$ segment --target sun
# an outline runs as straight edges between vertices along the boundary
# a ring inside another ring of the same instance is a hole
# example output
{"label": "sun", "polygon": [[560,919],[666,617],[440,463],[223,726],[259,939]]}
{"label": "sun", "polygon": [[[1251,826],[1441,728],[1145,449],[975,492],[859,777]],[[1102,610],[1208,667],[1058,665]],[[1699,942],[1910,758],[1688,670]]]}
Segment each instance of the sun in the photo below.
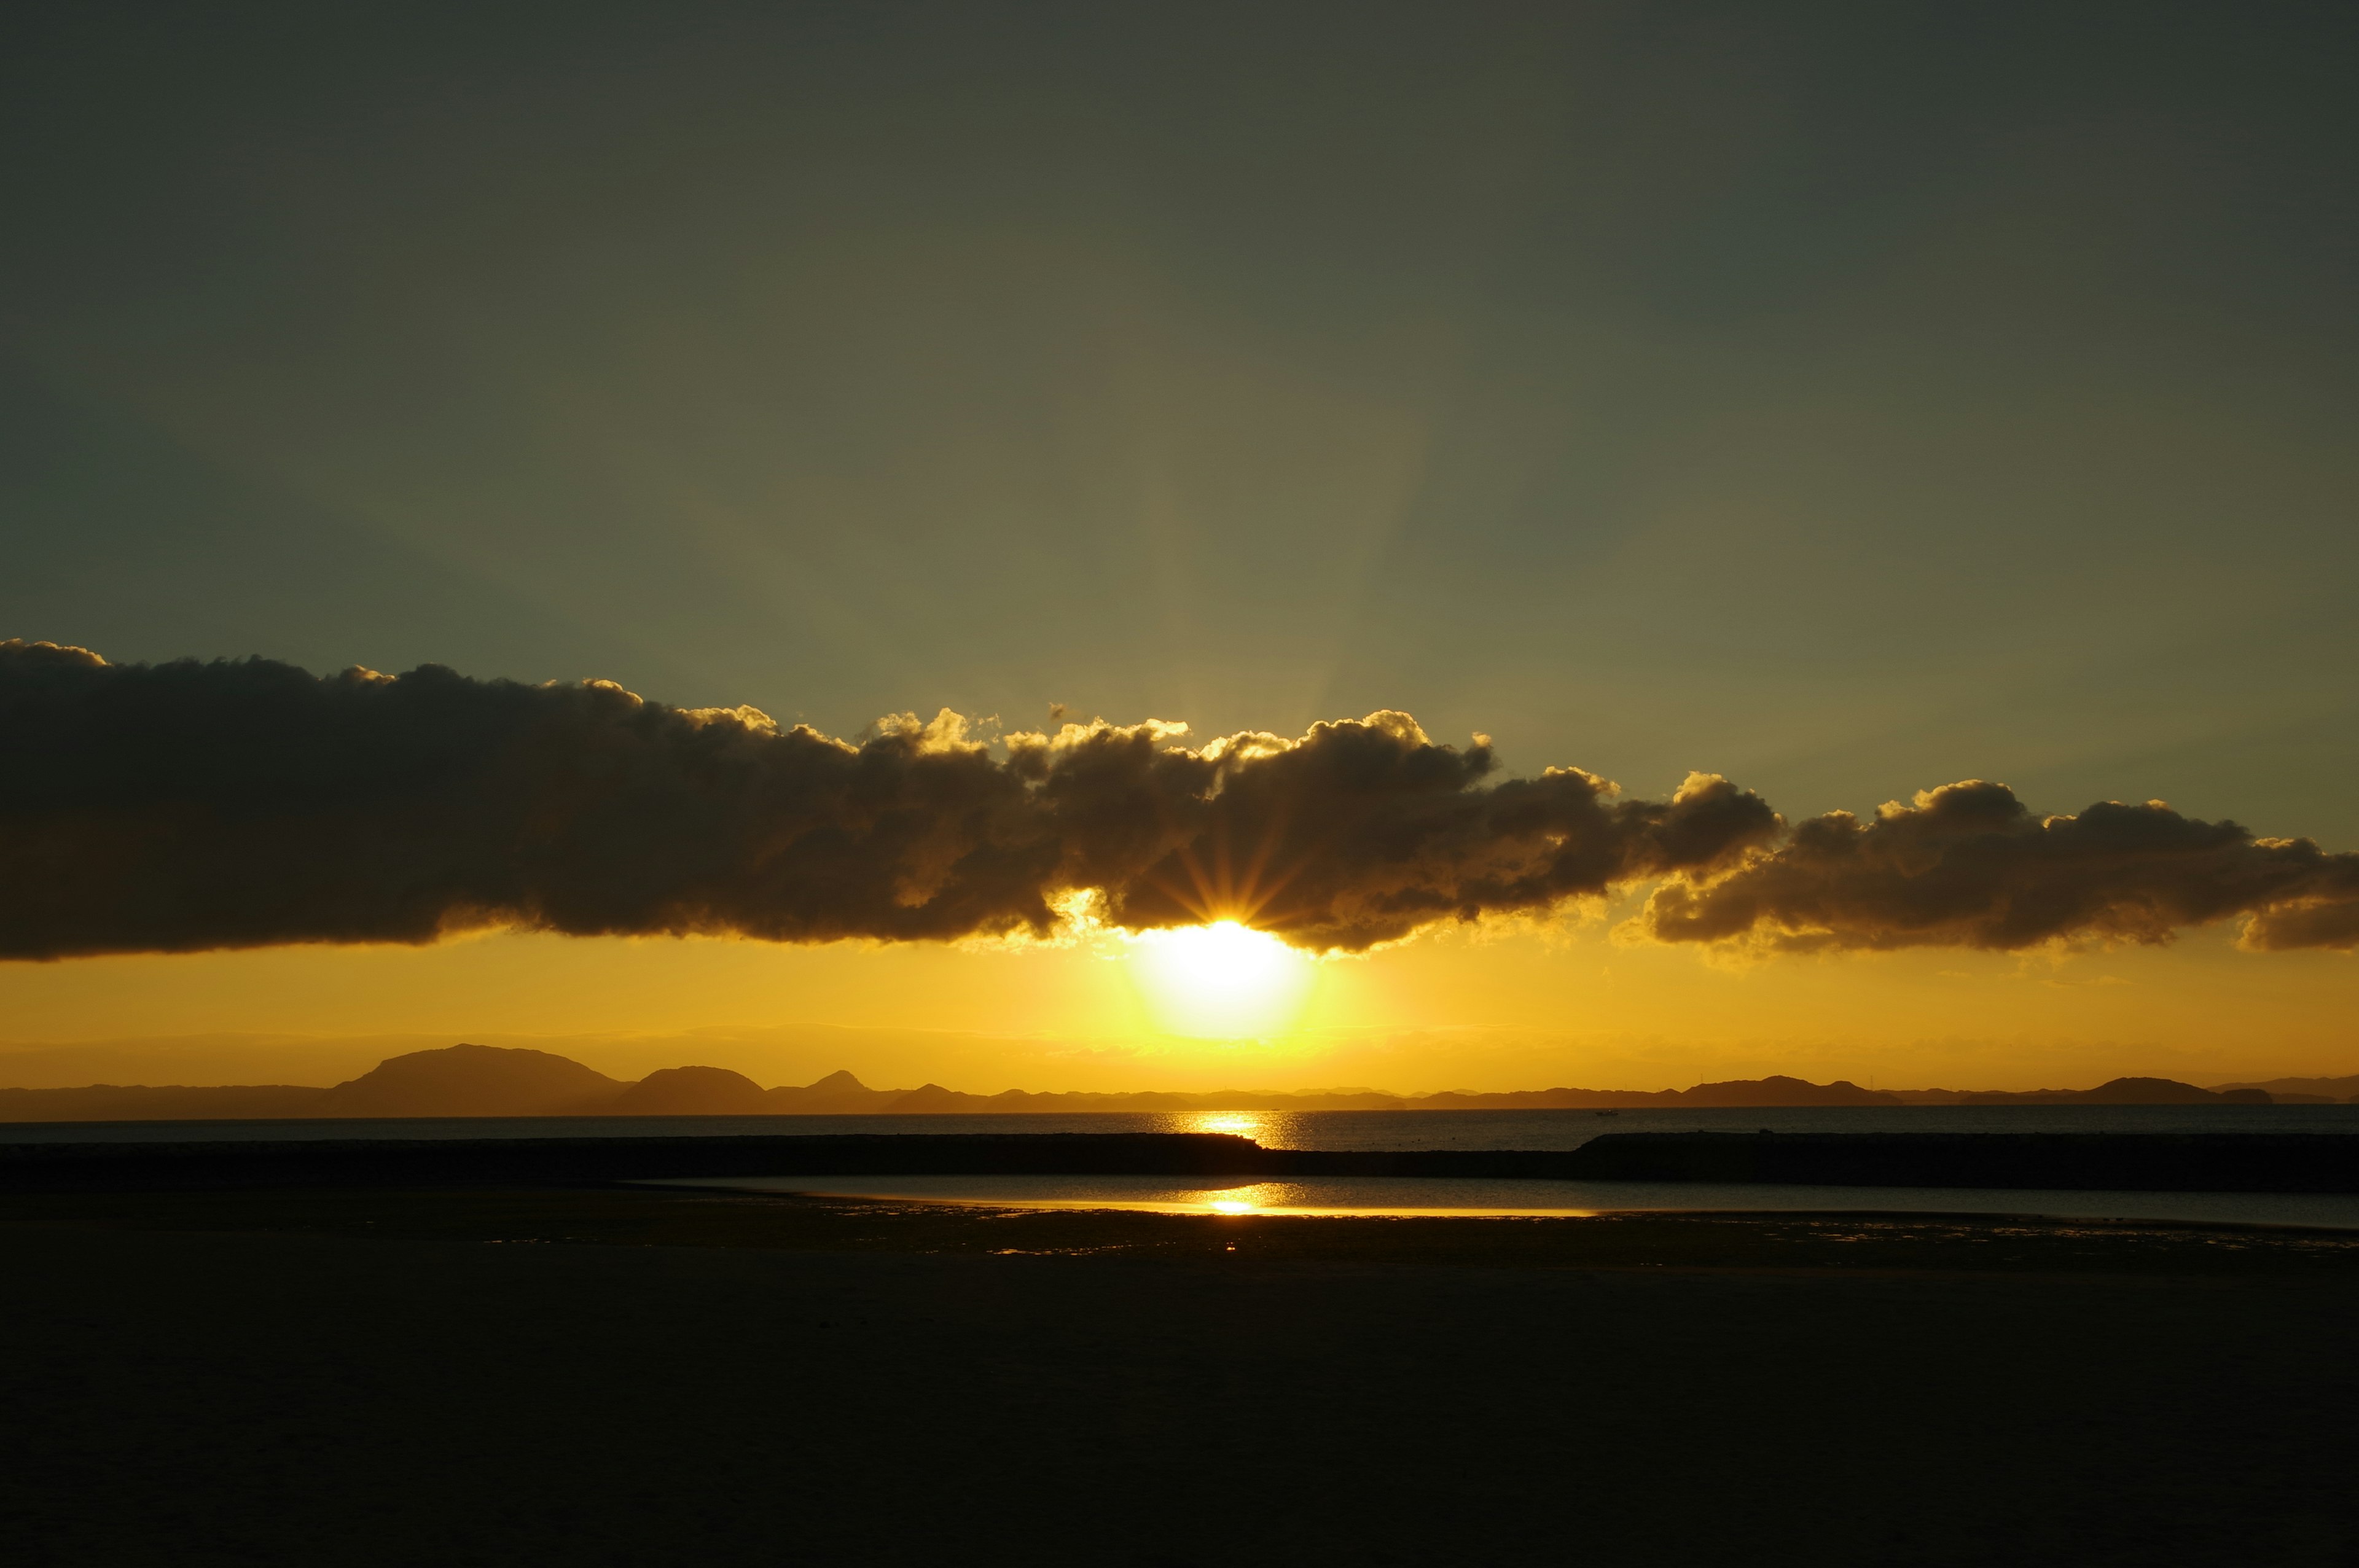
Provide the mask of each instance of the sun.
{"label": "sun", "polygon": [[1162,1027],[1176,1034],[1219,1039],[1267,1038],[1290,1023],[1305,1000],[1311,976],[1311,961],[1274,937],[1230,920],[1209,925],[1145,933],[1136,939],[1132,968]]}

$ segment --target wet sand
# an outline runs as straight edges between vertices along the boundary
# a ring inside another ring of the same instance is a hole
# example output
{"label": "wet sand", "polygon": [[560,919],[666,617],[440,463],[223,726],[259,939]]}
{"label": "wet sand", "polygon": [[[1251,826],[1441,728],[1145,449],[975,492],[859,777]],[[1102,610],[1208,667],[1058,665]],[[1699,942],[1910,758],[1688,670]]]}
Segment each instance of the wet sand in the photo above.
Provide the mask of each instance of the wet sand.
{"label": "wet sand", "polygon": [[1538,1557],[1638,1563],[2353,1563],[2359,1535],[2347,1478],[2359,1442],[2359,1242],[2299,1233],[1793,1217],[1394,1221],[1044,1214],[591,1190],[19,1195],[1,1200],[0,1509],[14,1563],[1419,1563]]}

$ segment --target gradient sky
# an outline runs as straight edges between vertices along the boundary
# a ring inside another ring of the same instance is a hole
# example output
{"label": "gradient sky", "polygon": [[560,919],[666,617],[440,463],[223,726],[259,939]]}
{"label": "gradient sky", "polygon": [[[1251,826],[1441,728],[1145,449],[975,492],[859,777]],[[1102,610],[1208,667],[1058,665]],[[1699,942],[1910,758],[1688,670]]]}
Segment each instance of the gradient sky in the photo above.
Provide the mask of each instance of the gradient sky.
{"label": "gradient sky", "polygon": [[[1990,777],[2049,811],[2118,797],[2359,850],[2359,18],[2346,6],[455,6],[19,8],[0,48],[0,634],[84,644],[117,662],[218,655],[623,685],[679,705],[745,703],[846,736],[891,711],[1185,719],[1200,736],[1403,708],[1440,741],[1491,734],[1511,772],[1574,763],[1658,795],[1694,768],[1729,774],[1793,817]],[[2246,954],[2220,928],[2159,948],[1731,960],[1619,943],[1580,912],[1321,964],[1279,1038],[1189,1044],[1114,953],[484,936],[423,950],[323,948],[0,965],[0,1039],[117,1044],[23,1056],[13,1082],[126,1075],[329,1081],[387,1040],[553,1036],[602,1067],[707,1060],[788,1082],[836,1068],[973,1089],[1124,1086],[1645,1087],[1771,1071],[1975,1087],[2359,1070],[2359,962],[2336,952]]]}

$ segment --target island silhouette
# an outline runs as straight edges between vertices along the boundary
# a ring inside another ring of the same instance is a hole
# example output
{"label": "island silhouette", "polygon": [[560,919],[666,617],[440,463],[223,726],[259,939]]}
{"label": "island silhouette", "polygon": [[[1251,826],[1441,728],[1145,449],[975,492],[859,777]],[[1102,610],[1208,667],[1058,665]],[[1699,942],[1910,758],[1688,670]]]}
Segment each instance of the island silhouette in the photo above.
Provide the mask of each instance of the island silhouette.
{"label": "island silhouette", "polygon": [[1844,1079],[1821,1085],[1786,1076],[1716,1082],[1658,1091],[1578,1088],[1398,1095],[1366,1089],[1296,1092],[1261,1090],[968,1093],[929,1082],[913,1088],[872,1088],[848,1071],[836,1071],[809,1085],[766,1087],[730,1068],[692,1065],[661,1069],[636,1081],[620,1080],[553,1052],[462,1044],[393,1056],[361,1076],[332,1086],[93,1086],[59,1088],[0,1088],[0,1121],[656,1116],[886,1115],[1367,1109],[1371,1110],[1875,1107],[2060,1103],[2122,1106],[2337,1102],[2359,1093],[2359,1076],[2206,1087],[2158,1077],[2120,1077],[2093,1088],[1998,1091],[1868,1089]]}

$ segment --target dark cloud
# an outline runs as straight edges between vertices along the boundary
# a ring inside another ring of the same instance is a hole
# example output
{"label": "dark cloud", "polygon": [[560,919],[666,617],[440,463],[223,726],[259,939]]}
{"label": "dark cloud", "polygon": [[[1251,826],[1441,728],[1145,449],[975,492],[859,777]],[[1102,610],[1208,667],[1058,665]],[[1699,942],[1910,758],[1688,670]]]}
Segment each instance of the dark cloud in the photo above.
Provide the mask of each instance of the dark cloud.
{"label": "dark cloud", "polygon": [[[1712,775],[1692,775],[1670,801],[1622,800],[1609,783],[1577,769],[1549,769],[1537,778],[1482,784],[1496,764],[1484,739],[1463,752],[1431,744],[1408,715],[1382,711],[1364,720],[1318,724],[1299,742],[1266,735],[1231,736],[1198,752],[1161,752],[1176,784],[1143,799],[1128,778],[1100,778],[1095,759],[1065,762],[1063,774],[1081,784],[1069,802],[1059,779],[1047,791],[1076,843],[1108,847],[1109,859],[1081,860],[1076,880],[1105,890],[1109,916],[1130,927],[1174,925],[1232,914],[1305,947],[1359,949],[1445,919],[1546,907],[1631,881],[1718,866],[1776,834],[1779,822],[1761,798]],[[1132,762],[1130,778],[1147,780],[1156,766]],[[1151,821],[1163,827],[1151,839],[1137,835]]]}
{"label": "dark cloud", "polygon": [[1246,732],[1190,748],[1180,725],[1089,723],[978,744],[957,716],[893,718],[853,744],[745,708],[689,710],[644,700],[610,683],[530,687],[425,666],[396,678],[357,669],[324,678],[272,661],[117,666],[80,649],[6,642],[0,657],[0,957],[190,950],[299,942],[426,942],[455,930],[503,925],[574,934],[718,933],[784,941],[942,939],[1057,929],[1078,910],[1133,930],[1234,917],[1306,948],[1360,950],[1441,921],[1539,909],[1642,881],[1659,881],[1635,930],[1665,942],[1753,941],[1781,948],[2024,947],[2063,938],[2162,942],[2181,927],[2245,915],[2249,947],[2359,946],[2359,859],[2146,805],[2098,804],[2073,816],[2036,817],[2003,785],[1974,781],[1931,791],[1864,822],[1841,812],[1786,827],[1758,795],[1699,773],[1669,800],[1631,799],[1577,768],[1498,781],[1491,744],[1437,746],[1399,712],[1317,725],[1299,740]]}
{"label": "dark cloud", "polygon": [[1664,941],[1763,940],[1778,948],[1896,948],[1934,945],[2010,950],[2075,937],[2159,944],[2181,928],[2248,914],[2244,943],[2257,949],[2359,946],[2359,854],[2327,854],[2310,839],[2259,839],[2234,822],[2187,818],[2160,802],[2095,804],[2076,816],[2034,816],[2006,785],[1973,780],[1917,795],[1913,806],[1888,805],[1870,822],[1839,812],[1799,823],[1787,842],[1718,874],[1674,879],[1654,892],[1637,926]]}
{"label": "dark cloud", "polygon": [[271,661],[114,666],[82,650],[10,642],[0,651],[0,954],[19,958],[314,942],[425,942],[455,929],[504,925],[578,934],[731,933],[783,941],[936,939],[1056,928],[1075,894],[1093,890],[1099,916],[1134,929],[1235,916],[1310,948],[1363,948],[1445,918],[1528,909],[1678,871],[1707,876],[1776,835],[1777,820],[1757,796],[1699,774],[1669,801],[1623,800],[1604,781],[1573,769],[1494,784],[1490,745],[1436,746],[1399,713],[1317,726],[1298,741],[1248,733],[1189,749],[1174,725],[1091,725],[1006,738],[1004,757],[967,739],[958,717],[890,719],[856,745],[745,710],[684,710],[646,701],[609,683],[530,687],[425,666],[396,678],[357,669],[324,678]]}

